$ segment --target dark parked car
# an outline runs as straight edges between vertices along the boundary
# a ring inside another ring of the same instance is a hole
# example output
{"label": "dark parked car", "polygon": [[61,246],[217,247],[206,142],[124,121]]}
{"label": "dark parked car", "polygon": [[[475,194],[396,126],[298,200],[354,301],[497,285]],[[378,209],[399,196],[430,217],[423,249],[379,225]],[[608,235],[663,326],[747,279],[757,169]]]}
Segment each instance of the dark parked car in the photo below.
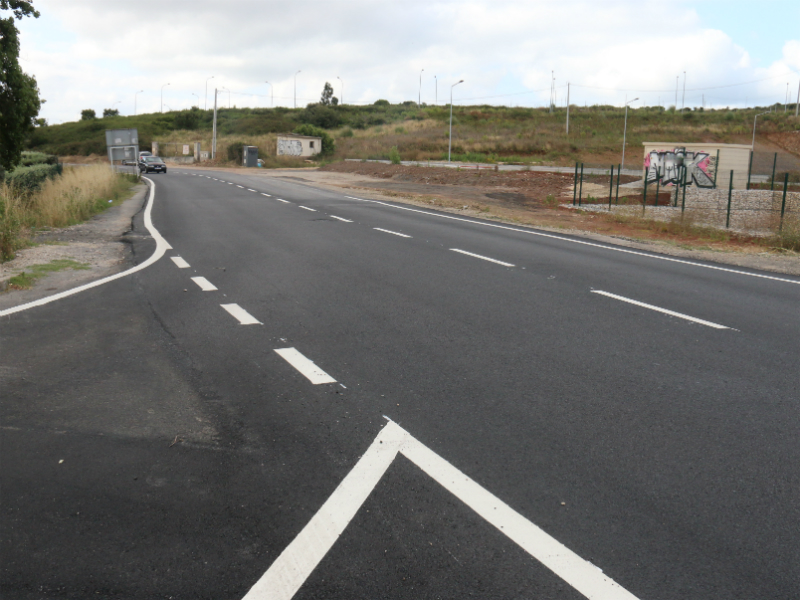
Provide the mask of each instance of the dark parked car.
{"label": "dark parked car", "polygon": [[145,156],[140,159],[139,164],[139,168],[141,172],[149,173],[150,172],[160,172],[167,173],[167,167],[161,158],[153,156]]}

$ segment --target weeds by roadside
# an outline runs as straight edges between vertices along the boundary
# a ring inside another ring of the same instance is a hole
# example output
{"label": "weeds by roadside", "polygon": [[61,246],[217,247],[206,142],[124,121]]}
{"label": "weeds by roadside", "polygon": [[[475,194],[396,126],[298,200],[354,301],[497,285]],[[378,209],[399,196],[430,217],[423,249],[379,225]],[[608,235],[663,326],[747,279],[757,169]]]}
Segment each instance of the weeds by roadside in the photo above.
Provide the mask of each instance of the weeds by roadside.
{"label": "weeds by roadside", "polygon": [[31,265],[30,272],[24,271],[9,280],[9,287],[12,289],[30,289],[37,280],[51,273],[67,269],[80,270],[84,270],[89,269],[89,265],[68,259],[57,259],[45,264]]}

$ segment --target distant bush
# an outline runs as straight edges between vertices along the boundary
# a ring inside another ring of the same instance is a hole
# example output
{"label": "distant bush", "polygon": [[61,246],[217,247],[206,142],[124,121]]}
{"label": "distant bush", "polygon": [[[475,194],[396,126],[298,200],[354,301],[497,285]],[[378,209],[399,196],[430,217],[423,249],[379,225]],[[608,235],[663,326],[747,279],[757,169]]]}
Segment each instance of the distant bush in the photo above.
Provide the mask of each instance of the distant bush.
{"label": "distant bush", "polygon": [[348,138],[353,137],[354,134],[352,129],[348,127],[348,128],[344,129],[340,135],[340,137],[344,138]]}
{"label": "distant bush", "polygon": [[229,161],[241,164],[243,160],[243,147],[246,145],[252,145],[245,142],[238,141],[230,143],[227,149],[227,157]]}
{"label": "distant bush", "polygon": [[300,135],[304,135],[320,137],[322,138],[322,145],[321,156],[329,156],[333,154],[335,150],[335,143],[333,139],[324,129],[308,124],[305,124],[295,128],[294,132]]}
{"label": "distant bush", "polygon": [[81,120],[91,120],[96,118],[96,112],[92,109],[85,109],[81,111]]}
{"label": "distant bush", "polygon": [[22,191],[32,192],[40,188],[45,181],[62,173],[62,168],[60,164],[35,164],[30,166],[24,166],[15,168],[12,172],[6,174],[5,179],[6,183]]}
{"label": "distant bush", "polygon": [[107,108],[103,110],[103,118],[117,116],[119,116],[119,110],[117,109]]}
{"label": "distant bush", "polygon": [[373,104],[375,106],[390,106],[390,102],[388,100],[382,99],[378,99],[380,100],[376,100]]}
{"label": "distant bush", "polygon": [[392,164],[401,164],[401,157],[398,150],[397,146],[393,146],[389,152],[389,159]]}
{"label": "distant bush", "polygon": [[201,111],[196,106],[188,110],[183,110],[174,115],[173,121],[175,129],[195,130],[198,128],[201,120]]}
{"label": "distant bush", "polygon": [[21,159],[20,166],[29,166],[37,164],[48,164],[52,165],[58,163],[58,157],[54,155],[50,155],[45,153],[33,151],[23,151]]}
{"label": "distant bush", "polygon": [[343,120],[338,110],[321,104],[310,104],[296,117],[299,122],[327,129],[333,129],[343,125]]}

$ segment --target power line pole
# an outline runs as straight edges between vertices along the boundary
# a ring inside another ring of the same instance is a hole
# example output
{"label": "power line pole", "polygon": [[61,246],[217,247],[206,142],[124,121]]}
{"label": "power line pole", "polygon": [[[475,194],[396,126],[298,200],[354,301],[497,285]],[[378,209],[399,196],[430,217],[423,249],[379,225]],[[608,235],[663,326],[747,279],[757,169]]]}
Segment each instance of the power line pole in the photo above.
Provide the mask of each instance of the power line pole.
{"label": "power line pole", "polygon": [[798,111],[800,108],[800,83],[798,86],[798,93],[796,105],[795,116],[796,118],[798,115]]}
{"label": "power line pole", "polygon": [[675,98],[675,102],[674,107],[676,111],[677,109],[678,89],[679,87],[679,76],[676,76],[676,85]]}
{"label": "power line pole", "polygon": [[569,127],[570,105],[570,84],[568,81],[567,86],[567,102],[566,125],[566,135],[570,134],[569,133]]}
{"label": "power line pole", "polygon": [[215,94],[214,103],[214,111],[213,115],[212,136],[212,160],[216,157],[217,135],[217,99],[218,91],[215,87],[214,94]]}
{"label": "power line pole", "polygon": [[685,101],[686,81],[686,71],[683,72],[684,76],[683,90],[682,97],[682,104],[681,111],[683,111],[685,107]]}

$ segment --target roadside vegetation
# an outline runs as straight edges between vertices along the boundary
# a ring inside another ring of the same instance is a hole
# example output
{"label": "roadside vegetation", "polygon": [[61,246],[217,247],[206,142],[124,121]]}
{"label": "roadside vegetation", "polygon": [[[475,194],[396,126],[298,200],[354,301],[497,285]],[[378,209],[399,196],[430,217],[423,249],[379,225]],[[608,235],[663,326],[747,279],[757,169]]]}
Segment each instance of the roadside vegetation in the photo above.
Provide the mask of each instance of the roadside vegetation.
{"label": "roadside vegetation", "polygon": [[38,164],[27,167],[18,167],[0,183],[0,262],[13,259],[15,251],[30,244],[29,238],[39,229],[63,227],[81,222],[113,205],[117,201],[126,197],[135,181],[132,176],[115,174],[105,165],[94,165],[79,167],[69,167],[57,172],[40,173],[33,177],[14,177],[16,171],[36,168]]}
{"label": "roadside vegetation", "polygon": [[11,289],[28,289],[32,287],[37,280],[49,274],[67,269],[78,270],[84,270],[89,269],[89,265],[68,259],[57,259],[44,264],[32,265],[29,269],[9,279],[8,284]]}

